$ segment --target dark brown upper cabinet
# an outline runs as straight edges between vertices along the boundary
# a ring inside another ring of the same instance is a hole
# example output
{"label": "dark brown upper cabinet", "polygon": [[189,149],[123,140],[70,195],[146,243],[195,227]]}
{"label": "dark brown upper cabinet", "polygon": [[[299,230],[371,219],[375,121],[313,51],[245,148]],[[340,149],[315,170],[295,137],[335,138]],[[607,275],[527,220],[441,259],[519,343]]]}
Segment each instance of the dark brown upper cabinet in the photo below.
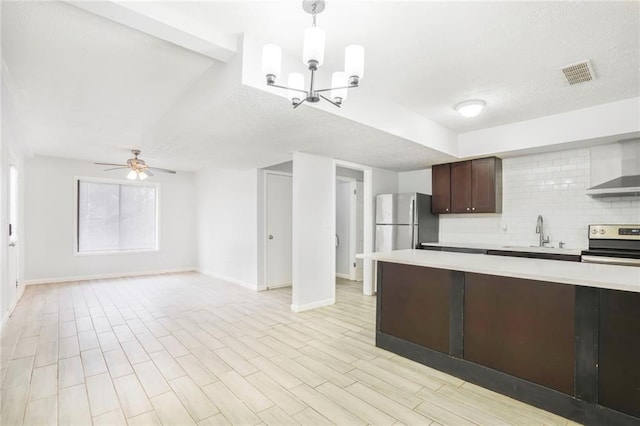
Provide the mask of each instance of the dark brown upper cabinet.
{"label": "dark brown upper cabinet", "polygon": [[432,213],[451,213],[451,164],[442,164],[440,165],[436,165],[432,167]]}
{"label": "dark brown upper cabinet", "polygon": [[479,213],[500,213],[502,210],[502,165],[501,160],[495,157],[484,158],[472,160],[472,212]]}
{"label": "dark brown upper cabinet", "polygon": [[471,161],[451,163],[451,213],[466,213],[471,212],[472,196],[472,166]]}
{"label": "dark brown upper cabinet", "polygon": [[458,213],[500,213],[502,209],[502,166],[501,159],[494,157],[484,158],[460,162],[437,165],[432,167],[432,212],[437,214]]}

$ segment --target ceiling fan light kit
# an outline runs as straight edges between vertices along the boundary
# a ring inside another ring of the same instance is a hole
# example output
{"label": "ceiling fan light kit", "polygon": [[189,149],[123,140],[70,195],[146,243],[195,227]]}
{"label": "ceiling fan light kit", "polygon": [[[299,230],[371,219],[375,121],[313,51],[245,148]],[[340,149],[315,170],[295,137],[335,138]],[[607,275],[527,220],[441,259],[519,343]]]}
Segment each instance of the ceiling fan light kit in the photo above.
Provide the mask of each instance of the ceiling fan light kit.
{"label": "ceiling fan light kit", "polygon": [[132,180],[137,180],[135,179],[143,180],[147,179],[152,174],[148,172],[132,170],[127,174],[127,179]]}
{"label": "ceiling fan light kit", "polygon": [[[281,72],[282,51],[279,46],[272,44],[264,45],[262,53],[262,70],[266,77],[267,86],[282,88],[287,90],[287,96],[295,109],[304,102],[316,103],[323,99],[338,107],[346,100],[348,89],[359,87],[359,81],[364,75],[364,48],[359,45],[350,45],[345,48],[345,71],[332,73],[331,88],[321,89],[315,89],[315,73],[324,61],[326,35],[322,29],[316,26],[316,15],[322,12],[325,8],[325,0],[303,0],[303,9],[313,17],[312,27],[306,29],[304,33],[303,54],[303,62],[311,72],[309,89],[305,89],[304,75],[299,73],[292,73],[288,75],[287,86],[276,85],[276,81]],[[323,95],[324,92],[330,92],[330,97]]]}
{"label": "ceiling fan light kit", "polygon": [[126,177],[130,180],[134,180],[138,179],[142,181],[153,175],[152,171],[172,174],[176,174],[176,171],[160,168],[152,167],[148,166],[144,160],[137,158],[140,154],[140,150],[135,149],[131,151],[134,157],[127,160],[126,164],[103,163],[97,162],[93,164],[100,165],[117,166],[115,167],[104,170],[107,171],[126,169],[130,169]]}

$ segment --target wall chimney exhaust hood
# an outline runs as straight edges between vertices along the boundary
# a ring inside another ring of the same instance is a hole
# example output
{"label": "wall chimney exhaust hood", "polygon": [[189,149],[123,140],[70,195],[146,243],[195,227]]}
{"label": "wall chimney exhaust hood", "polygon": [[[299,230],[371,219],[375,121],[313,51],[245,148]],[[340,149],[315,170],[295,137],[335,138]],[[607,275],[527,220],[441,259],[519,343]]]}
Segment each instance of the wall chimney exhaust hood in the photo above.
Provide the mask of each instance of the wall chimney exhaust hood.
{"label": "wall chimney exhaust hood", "polygon": [[612,197],[640,196],[640,139],[622,141],[614,144],[591,148],[591,182],[595,185],[586,190],[586,194],[595,198]]}
{"label": "wall chimney exhaust hood", "polygon": [[587,194],[593,197],[610,197],[633,196],[640,196],[640,175],[635,175],[631,176],[622,176],[592,187],[586,190]]}

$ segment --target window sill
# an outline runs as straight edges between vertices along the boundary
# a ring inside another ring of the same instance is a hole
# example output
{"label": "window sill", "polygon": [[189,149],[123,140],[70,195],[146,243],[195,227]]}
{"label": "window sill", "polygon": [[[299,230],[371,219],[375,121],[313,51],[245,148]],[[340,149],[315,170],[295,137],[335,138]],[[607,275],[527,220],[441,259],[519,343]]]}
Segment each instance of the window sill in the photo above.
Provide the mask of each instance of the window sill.
{"label": "window sill", "polygon": [[150,253],[159,252],[159,249],[143,249],[123,250],[101,251],[95,251],[77,252],[79,251],[74,252],[74,256],[92,256],[115,255],[125,255],[129,254]]}

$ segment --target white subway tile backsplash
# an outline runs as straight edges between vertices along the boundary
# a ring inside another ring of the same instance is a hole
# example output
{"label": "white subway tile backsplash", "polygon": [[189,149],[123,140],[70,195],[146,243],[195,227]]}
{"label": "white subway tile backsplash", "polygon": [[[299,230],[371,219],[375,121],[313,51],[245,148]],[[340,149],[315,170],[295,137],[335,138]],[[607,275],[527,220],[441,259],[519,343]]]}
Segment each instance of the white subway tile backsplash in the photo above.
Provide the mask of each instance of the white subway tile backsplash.
{"label": "white subway tile backsplash", "polygon": [[590,188],[590,158],[589,149],[572,150],[503,159],[503,213],[499,215],[440,215],[440,241],[445,242],[459,242],[524,245],[537,244],[538,238],[535,229],[537,215],[541,214],[544,219],[545,231],[555,246],[561,240],[571,248],[582,248],[587,246],[587,228],[589,224],[602,223],[640,223],[640,198],[621,198],[593,199],[585,194],[585,189]]}

